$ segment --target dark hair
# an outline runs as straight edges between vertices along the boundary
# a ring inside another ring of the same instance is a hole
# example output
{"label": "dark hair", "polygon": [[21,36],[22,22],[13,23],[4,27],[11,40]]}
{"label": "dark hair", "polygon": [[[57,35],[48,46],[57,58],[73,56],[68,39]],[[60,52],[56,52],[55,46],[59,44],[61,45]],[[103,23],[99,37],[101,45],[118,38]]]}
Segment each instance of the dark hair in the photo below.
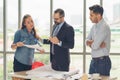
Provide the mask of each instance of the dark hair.
{"label": "dark hair", "polygon": [[89,10],[93,11],[93,12],[101,15],[102,16],[104,11],[102,6],[95,4],[97,5],[94,5],[90,7],[89,6]]}
{"label": "dark hair", "polygon": [[[25,23],[25,19],[29,18],[27,17],[32,17],[28,14],[24,15],[24,16],[22,20],[22,25],[21,29],[23,29],[27,27],[24,25]],[[33,31],[34,36],[36,39],[36,31],[34,27],[33,27],[32,31]]]}
{"label": "dark hair", "polygon": [[54,13],[59,13],[61,17],[65,17],[65,14],[63,9],[58,8],[58,9],[55,10]]}

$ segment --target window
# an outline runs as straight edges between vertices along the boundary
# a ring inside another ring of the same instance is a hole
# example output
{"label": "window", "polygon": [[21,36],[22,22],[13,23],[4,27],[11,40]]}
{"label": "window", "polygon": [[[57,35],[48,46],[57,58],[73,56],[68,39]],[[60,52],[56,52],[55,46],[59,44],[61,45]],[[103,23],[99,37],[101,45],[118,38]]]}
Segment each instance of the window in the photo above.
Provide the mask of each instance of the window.
{"label": "window", "polygon": [[117,77],[118,80],[120,80],[120,75],[119,77],[120,71],[119,73],[120,69],[120,61],[119,63],[120,59],[120,56],[110,56],[112,62],[112,66],[110,74],[112,75],[110,76]]}
{"label": "window", "polygon": [[[86,29],[86,36],[87,36],[93,24],[92,23],[89,18],[89,7],[95,4],[100,4],[101,2],[104,9],[104,14],[103,16],[104,18],[110,26],[111,32],[111,53],[114,53],[110,55],[111,61],[112,61],[111,76],[118,77],[118,80],[120,79],[119,74],[120,68],[119,64],[120,66],[119,60],[120,62],[120,54],[113,54],[116,53],[120,53],[120,45],[119,47],[120,39],[120,0],[110,0],[112,1],[104,0],[86,0],[86,8],[83,7],[83,1],[85,0],[62,0],[64,1],[58,0],[35,0],[5,0],[6,3],[5,7],[6,11],[6,16],[3,16],[3,2],[4,0],[0,0],[0,80],[6,80],[3,78],[7,77],[7,80],[12,80],[10,79],[12,78],[2,74],[5,72],[3,67],[4,65],[5,64],[7,68],[7,72],[6,74],[13,72],[13,66],[14,52],[10,53],[8,52],[13,51],[11,48],[11,44],[12,44],[15,32],[17,31],[19,26],[18,23],[19,18],[20,18],[22,22],[22,19],[25,14],[30,14],[32,17],[35,24],[35,27],[37,31],[38,35],[40,35],[41,38],[49,38],[50,34],[50,21],[52,20],[51,17],[50,13],[51,11],[54,12],[54,10],[58,8],[62,8],[65,12],[65,21],[69,24],[73,26],[75,33],[75,45],[74,49],[71,49],[71,52],[76,53],[78,53],[79,54],[72,54],[70,55],[71,59],[71,63],[70,66],[72,69],[77,68],[81,70],[80,72],[86,71],[87,74],[88,72],[91,59],[91,55],[89,54],[83,54],[83,49],[84,51],[85,49],[87,53],[89,53],[91,49],[88,47],[85,48],[83,45],[83,36],[85,36],[83,31],[83,27],[87,28]],[[49,54],[36,54],[35,52],[35,61],[39,61],[45,63],[43,64],[48,64],[50,63],[49,58],[50,58]],[[4,18],[6,18],[5,24],[6,26],[6,33],[7,33],[5,37],[7,37],[6,46],[6,50],[7,50],[5,55],[2,54],[6,52],[4,52],[3,45],[6,45],[2,42],[5,41],[3,38],[4,31],[3,30],[4,26],[3,25]],[[45,51],[49,53],[49,45],[43,45],[43,46],[45,49]],[[84,18],[83,13],[84,9],[86,12],[86,20],[84,23],[83,20]],[[6,62],[4,62],[4,58],[6,57]],[[18,8],[18,4],[20,5],[20,8]],[[18,14],[21,14],[21,16],[18,16]],[[18,1],[22,2],[20,3],[18,3]],[[87,26],[82,26],[85,25]],[[79,55],[80,52],[81,54]],[[108,3],[109,1],[109,5]]]}
{"label": "window", "polygon": [[83,56],[81,55],[72,55],[70,56],[71,60],[70,67],[72,69],[79,69],[82,74],[83,70]]}
{"label": "window", "polygon": [[0,52],[0,80],[3,80],[3,53],[1,54]]}
{"label": "window", "polygon": [[[0,0],[0,51],[3,51],[3,0]],[[3,80],[3,53],[0,53],[0,80]]]}
{"label": "window", "polygon": [[[65,21],[69,24],[73,26],[75,33],[75,45],[74,49],[71,50],[71,52],[82,52],[83,50],[83,22],[82,24],[83,20],[83,16],[82,18],[83,14],[82,15],[83,10],[83,1],[81,0],[75,0],[77,1],[71,0],[63,0],[65,1],[58,0],[54,0],[53,3],[53,10],[58,9],[56,8],[60,8],[64,10],[65,12]],[[74,2],[75,5],[73,5]]]}
{"label": "window", "polygon": [[42,55],[44,54],[35,54],[34,57],[35,55],[34,60],[35,61],[41,62],[46,65],[50,64],[49,58],[50,60],[50,55],[46,54]]}
{"label": "window", "polygon": [[[6,63],[7,67],[7,75],[8,75],[13,72],[13,66],[14,54],[7,54],[6,57],[7,55],[6,60],[7,58],[6,62],[8,63]],[[9,76],[6,77],[8,78],[6,79],[11,80],[11,77]]]}
{"label": "window", "polygon": [[[11,45],[13,41],[13,37],[15,33],[18,29],[18,0],[6,0],[6,34],[7,32],[6,36],[7,40],[6,41],[6,50],[8,51],[12,51],[11,46]],[[5,74],[8,74],[13,71],[13,67],[12,64],[13,66],[13,61],[10,60],[14,58],[10,56],[14,56],[11,54],[8,55],[4,57],[8,57],[10,58],[6,58],[9,60],[5,60],[7,61],[3,63],[6,64],[8,66],[7,69],[7,73]],[[8,79],[8,76],[7,77]]]}
{"label": "window", "polygon": [[0,51],[3,51],[3,0],[0,0]]}
{"label": "window", "polygon": [[103,0],[103,6],[105,11],[104,14],[105,19],[110,26],[111,32],[111,52],[114,53],[119,53],[120,51],[120,43],[119,45],[120,41],[120,0],[115,0],[117,1],[111,0],[108,5],[108,0]]}
{"label": "window", "polygon": [[6,6],[7,4],[6,9],[6,13],[7,11],[6,16],[7,16],[6,19],[6,30],[7,28],[6,32],[7,34],[6,35],[7,39],[6,43],[7,41],[6,45],[7,43],[7,49],[5,50],[9,51],[13,50],[11,49],[11,45],[13,41],[13,37],[15,33],[18,29],[18,0],[7,0],[6,3],[7,1]]}
{"label": "window", "polygon": [[[50,1],[46,0],[34,0],[36,1],[32,0],[22,0],[22,7],[21,5],[22,9],[22,17],[26,14],[30,14],[32,16],[35,26],[36,29],[38,34],[39,34],[41,38],[49,38],[50,34]],[[45,51],[49,51],[49,45],[43,45],[43,46],[45,49]]]}

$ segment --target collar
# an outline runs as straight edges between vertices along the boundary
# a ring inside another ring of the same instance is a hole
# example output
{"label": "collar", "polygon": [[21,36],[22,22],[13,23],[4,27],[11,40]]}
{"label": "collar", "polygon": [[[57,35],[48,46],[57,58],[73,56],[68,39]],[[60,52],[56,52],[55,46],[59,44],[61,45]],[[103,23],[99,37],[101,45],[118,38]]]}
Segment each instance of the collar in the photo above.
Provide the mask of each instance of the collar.
{"label": "collar", "polygon": [[[26,32],[29,33],[27,29],[28,28],[25,28],[22,30]],[[33,31],[29,32],[32,33],[33,33]]]}
{"label": "collar", "polygon": [[63,22],[59,24],[59,27],[62,27],[64,23],[65,22]]}
{"label": "collar", "polygon": [[63,22],[59,24],[59,31],[61,29],[64,23],[65,22]]}
{"label": "collar", "polygon": [[104,21],[103,17],[98,23],[95,24],[98,26],[100,26]]}

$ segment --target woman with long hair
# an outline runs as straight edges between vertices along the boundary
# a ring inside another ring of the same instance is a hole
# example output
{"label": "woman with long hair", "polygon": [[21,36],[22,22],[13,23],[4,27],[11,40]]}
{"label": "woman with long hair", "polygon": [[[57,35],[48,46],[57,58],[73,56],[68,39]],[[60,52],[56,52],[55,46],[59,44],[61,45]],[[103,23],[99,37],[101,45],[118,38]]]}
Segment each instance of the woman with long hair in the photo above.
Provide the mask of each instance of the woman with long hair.
{"label": "woman with long hair", "polygon": [[[30,70],[32,66],[32,63],[34,59],[34,53],[35,49],[26,47],[23,45],[33,45],[38,44],[38,40],[41,38],[36,34],[35,26],[34,28],[34,23],[31,16],[27,14],[25,15],[24,16],[22,22],[21,28],[18,30],[16,32],[14,36],[14,40],[12,45],[11,46],[12,49],[16,49],[14,59],[13,66],[14,72],[16,72]],[[41,51],[41,53],[45,51],[41,50],[40,53]]]}

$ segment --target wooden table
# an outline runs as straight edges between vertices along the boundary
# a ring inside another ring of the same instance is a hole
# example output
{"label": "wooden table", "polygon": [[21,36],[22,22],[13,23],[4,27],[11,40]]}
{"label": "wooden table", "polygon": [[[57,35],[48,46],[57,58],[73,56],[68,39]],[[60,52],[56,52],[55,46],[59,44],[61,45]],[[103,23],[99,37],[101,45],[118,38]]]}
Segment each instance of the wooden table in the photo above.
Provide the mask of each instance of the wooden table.
{"label": "wooden table", "polygon": [[12,78],[12,80],[20,80],[31,79],[27,77],[26,71],[20,71],[22,72],[18,72],[10,73],[10,75]]}

